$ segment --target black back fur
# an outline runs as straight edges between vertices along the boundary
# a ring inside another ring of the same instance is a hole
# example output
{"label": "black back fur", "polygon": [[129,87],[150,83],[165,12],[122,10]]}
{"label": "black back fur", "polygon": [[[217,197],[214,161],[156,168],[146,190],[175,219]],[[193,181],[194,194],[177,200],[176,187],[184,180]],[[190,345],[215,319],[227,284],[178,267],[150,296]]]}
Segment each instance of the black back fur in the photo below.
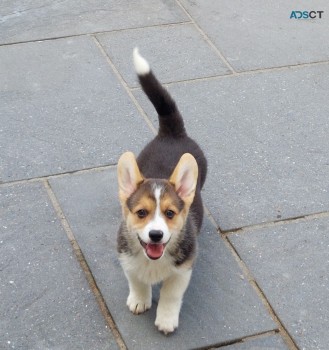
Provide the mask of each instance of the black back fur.
{"label": "black back fur", "polygon": [[143,150],[137,158],[137,163],[142,174],[147,178],[157,178],[168,179],[172,173],[180,158],[185,153],[191,153],[197,161],[199,173],[195,197],[190,209],[198,229],[201,227],[203,215],[203,206],[200,192],[205,182],[207,171],[207,162],[203,152],[196,142],[186,135],[183,119],[174,101],[167,91],[159,82],[152,72],[138,77],[143,90],[151,101],[158,113],[159,123],[159,129],[158,134]]}

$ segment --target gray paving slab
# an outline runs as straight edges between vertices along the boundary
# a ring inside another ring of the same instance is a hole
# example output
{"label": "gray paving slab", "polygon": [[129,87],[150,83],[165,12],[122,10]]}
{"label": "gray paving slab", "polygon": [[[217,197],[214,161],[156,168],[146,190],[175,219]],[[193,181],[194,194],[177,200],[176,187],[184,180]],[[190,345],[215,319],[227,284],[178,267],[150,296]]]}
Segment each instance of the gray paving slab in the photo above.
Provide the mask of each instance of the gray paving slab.
{"label": "gray paving slab", "polygon": [[0,182],[30,178],[116,163],[118,158],[127,148],[135,150],[148,139],[151,133],[123,88],[117,80],[106,60],[91,37],[80,37],[29,43],[0,47],[0,65],[1,95],[0,114],[1,121],[0,132]]}
{"label": "gray paving slab", "polygon": [[167,337],[157,331],[154,325],[158,289],[155,290],[153,308],[144,315],[134,316],[125,305],[128,292],[127,282],[117,260],[116,245],[116,236],[121,214],[117,197],[116,169],[62,177],[51,180],[51,185],[59,201],[83,251],[114,319],[129,349],[189,349],[218,343],[276,328],[276,326],[246,279],[241,275],[241,271],[231,255],[207,219],[200,237],[200,253],[190,286],[186,294],[181,314],[180,327],[176,333]]}
{"label": "gray paving slab", "polygon": [[328,328],[329,320],[328,312],[329,306],[328,296],[329,292],[329,280],[328,276],[329,264],[329,217],[305,222],[292,223],[274,227],[246,231],[240,235],[236,234],[229,237],[239,254],[248,266],[279,317],[290,334],[301,349],[311,349],[324,350],[328,348],[329,338]]}
{"label": "gray paving slab", "polygon": [[70,244],[56,216],[42,184],[38,183],[31,183],[0,188],[0,345],[0,349],[29,349],[33,350],[56,349],[116,349],[117,346],[100,312],[93,295],[89,289],[88,284],[75,258]]}
{"label": "gray paving slab", "polygon": [[236,344],[225,347],[218,348],[218,349],[227,350],[280,350],[289,349],[283,340],[280,336],[281,335],[275,335],[273,336],[268,336],[259,338],[251,339],[246,340],[240,343],[236,343]]}
{"label": "gray paving slab", "polygon": [[138,86],[136,75],[132,65],[132,52],[134,47],[138,46],[142,55],[149,61],[153,70],[157,75],[161,76],[162,82],[168,82],[199,78],[217,75],[225,75],[230,73],[228,68],[214,51],[208,44],[193,24],[182,24],[169,26],[145,28],[96,35],[97,37],[129,86]]}
{"label": "gray paving slab", "polygon": [[[188,132],[199,142],[208,157],[209,169],[204,197],[208,206],[221,228],[227,230],[258,223],[276,220],[329,210],[329,160],[329,126],[328,85],[329,64],[293,69],[186,83],[169,85],[169,90],[174,97],[185,119]],[[135,91],[135,96],[156,125],[156,113],[141,91]]]}
{"label": "gray paving slab", "polygon": [[0,43],[8,43],[43,39],[114,30],[137,27],[180,22],[188,20],[188,18],[174,0],[144,0],[140,1],[122,0],[115,1],[99,0],[90,1],[86,0],[76,1],[35,1],[29,0],[22,2],[6,0],[1,3],[1,10],[0,33],[1,31]]}
{"label": "gray paving slab", "polygon": [[[323,45],[323,38],[329,37],[329,19],[326,14],[329,10],[329,3],[325,0],[318,0],[311,5],[301,2],[293,4],[284,0],[264,2],[260,0],[253,1],[252,3],[241,0],[233,2],[229,0],[220,1],[204,0],[182,0],[180,1],[189,13],[205,32],[234,68],[240,71],[299,64],[329,60],[329,45]],[[289,19],[293,10],[305,11],[318,10],[325,11],[321,19]]]}

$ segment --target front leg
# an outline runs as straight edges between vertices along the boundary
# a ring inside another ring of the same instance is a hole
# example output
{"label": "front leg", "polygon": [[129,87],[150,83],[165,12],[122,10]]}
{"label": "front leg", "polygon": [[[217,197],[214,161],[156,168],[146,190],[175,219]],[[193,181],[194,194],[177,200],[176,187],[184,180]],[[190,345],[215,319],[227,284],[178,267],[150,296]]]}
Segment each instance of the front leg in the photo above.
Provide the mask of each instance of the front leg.
{"label": "front leg", "polygon": [[152,292],[151,285],[146,284],[137,279],[134,275],[130,273],[125,273],[128,280],[130,293],[127,299],[127,305],[132,313],[139,314],[144,312],[150,308],[152,303]]}
{"label": "front leg", "polygon": [[164,281],[160,292],[160,296],[159,303],[157,309],[157,314],[155,324],[158,327],[159,331],[163,331],[166,334],[173,332],[178,326],[179,320],[179,314],[182,303],[183,296],[188,286],[191,277],[192,269],[180,271],[173,275]]}

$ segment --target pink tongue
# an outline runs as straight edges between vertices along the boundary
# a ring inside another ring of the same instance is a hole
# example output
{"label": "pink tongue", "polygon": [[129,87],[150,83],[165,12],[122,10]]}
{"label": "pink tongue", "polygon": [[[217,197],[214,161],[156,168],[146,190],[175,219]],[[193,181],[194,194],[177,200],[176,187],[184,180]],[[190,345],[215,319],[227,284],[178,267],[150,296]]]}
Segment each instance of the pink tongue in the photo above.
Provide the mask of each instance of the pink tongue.
{"label": "pink tongue", "polygon": [[162,244],[156,244],[150,243],[146,245],[146,252],[148,256],[152,259],[157,259],[161,257],[163,253],[164,247],[164,245]]}

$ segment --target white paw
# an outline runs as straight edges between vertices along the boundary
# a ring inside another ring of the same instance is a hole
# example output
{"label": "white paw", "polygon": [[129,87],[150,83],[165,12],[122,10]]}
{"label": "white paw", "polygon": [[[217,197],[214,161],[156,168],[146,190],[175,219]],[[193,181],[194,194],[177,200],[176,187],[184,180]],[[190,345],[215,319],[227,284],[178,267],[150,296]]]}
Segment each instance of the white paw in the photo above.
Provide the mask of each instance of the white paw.
{"label": "white paw", "polygon": [[147,296],[143,297],[144,296],[139,296],[130,293],[127,300],[127,307],[128,305],[130,311],[135,314],[139,314],[143,313],[149,309],[151,308],[151,306],[152,302],[151,297]]}
{"label": "white paw", "polygon": [[179,314],[174,312],[175,313],[171,313],[165,312],[161,313],[158,312],[156,319],[155,324],[159,331],[161,331],[165,334],[172,333],[178,327],[179,319]]}

